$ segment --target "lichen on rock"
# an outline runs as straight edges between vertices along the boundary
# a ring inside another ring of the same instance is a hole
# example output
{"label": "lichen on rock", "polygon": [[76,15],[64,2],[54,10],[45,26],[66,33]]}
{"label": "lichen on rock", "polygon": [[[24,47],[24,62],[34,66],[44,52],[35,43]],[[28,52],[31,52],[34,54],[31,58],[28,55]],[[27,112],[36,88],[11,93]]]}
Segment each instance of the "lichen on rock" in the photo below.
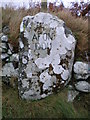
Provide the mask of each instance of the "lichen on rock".
{"label": "lichen on rock", "polygon": [[89,64],[84,62],[78,61],[76,63],[75,61],[74,68],[74,75],[76,79],[86,79],[90,76],[89,65]]}
{"label": "lichen on rock", "polygon": [[[59,90],[62,86],[64,87],[70,80],[71,76],[72,68],[74,57],[74,53],[76,41],[74,37],[68,29],[66,31],[68,35],[66,37],[64,21],[60,20],[59,18],[48,13],[44,13],[40,12],[34,16],[28,16],[24,17],[20,26],[20,29],[21,35],[22,33],[24,37],[20,39],[20,55],[19,72],[20,74],[18,82],[23,84],[19,84],[19,92],[21,97],[25,99],[40,99],[45,97],[53,93],[54,91],[55,90],[59,88]],[[26,44],[25,43],[24,45],[25,41],[27,41]]]}

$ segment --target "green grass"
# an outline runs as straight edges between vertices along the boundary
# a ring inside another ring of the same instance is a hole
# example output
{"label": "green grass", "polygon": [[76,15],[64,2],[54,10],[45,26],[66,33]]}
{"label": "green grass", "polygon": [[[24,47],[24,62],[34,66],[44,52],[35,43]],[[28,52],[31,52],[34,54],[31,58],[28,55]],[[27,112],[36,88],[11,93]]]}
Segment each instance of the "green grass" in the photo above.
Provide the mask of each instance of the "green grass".
{"label": "green grass", "polygon": [[67,94],[68,88],[63,89],[62,91],[56,94],[51,95],[44,99],[35,101],[32,101],[28,100],[30,101],[23,100],[18,97],[18,93],[17,89],[9,88],[8,87],[4,85],[3,88],[3,95],[2,99],[3,103],[2,110],[3,118],[85,118],[83,117],[87,118],[88,116],[88,110],[83,108],[82,106],[79,106],[79,108],[75,107],[74,104],[74,103],[67,102]]}

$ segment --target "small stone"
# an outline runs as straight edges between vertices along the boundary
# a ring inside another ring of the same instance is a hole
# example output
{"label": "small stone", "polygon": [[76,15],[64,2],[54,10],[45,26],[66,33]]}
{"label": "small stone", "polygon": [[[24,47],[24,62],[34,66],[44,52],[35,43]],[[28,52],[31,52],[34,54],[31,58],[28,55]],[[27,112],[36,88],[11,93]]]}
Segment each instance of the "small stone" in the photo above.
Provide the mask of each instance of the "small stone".
{"label": "small stone", "polygon": [[79,93],[78,91],[72,90],[68,90],[68,102],[73,102],[73,101],[75,98]]}
{"label": "small stone", "polygon": [[4,54],[3,52],[1,55],[1,58],[2,60],[7,58],[8,57],[9,57],[7,53]]}
{"label": "small stone", "polygon": [[3,33],[6,34],[8,34],[10,31],[9,26],[5,26],[3,29]]}
{"label": "small stone", "polygon": [[12,53],[10,49],[8,51],[9,56],[10,55],[12,55]]}
{"label": "small stone", "polygon": [[12,52],[13,51],[13,47],[9,42],[8,44],[9,48]]}
{"label": "small stone", "polygon": [[7,58],[6,61],[9,62],[9,58]]}
{"label": "small stone", "polygon": [[88,64],[81,62],[76,62],[74,65],[74,72],[78,74],[87,74],[88,72]]}
{"label": "small stone", "polygon": [[74,71],[75,75],[74,73],[76,79],[86,79],[90,76],[89,71],[89,65],[86,63],[77,61],[74,65]]}
{"label": "small stone", "polygon": [[3,42],[7,42],[8,41],[8,37],[5,35],[4,34],[1,38],[2,43]]}
{"label": "small stone", "polygon": [[61,83],[62,84],[64,84],[66,82],[62,80]]}
{"label": "small stone", "polygon": [[47,95],[46,94],[42,94],[41,97],[41,98],[45,98]]}
{"label": "small stone", "polygon": [[17,54],[12,54],[11,58],[10,56],[10,61],[17,61],[18,63],[19,59],[19,55]]}
{"label": "small stone", "polygon": [[78,91],[85,92],[90,92],[90,84],[88,82],[84,81],[80,81],[76,83],[75,86]]}
{"label": "small stone", "polygon": [[22,41],[19,41],[19,45],[22,50],[24,47],[24,45]]}
{"label": "small stone", "polygon": [[1,44],[0,42],[0,46],[2,49],[6,49],[7,51],[7,44],[2,42]]}

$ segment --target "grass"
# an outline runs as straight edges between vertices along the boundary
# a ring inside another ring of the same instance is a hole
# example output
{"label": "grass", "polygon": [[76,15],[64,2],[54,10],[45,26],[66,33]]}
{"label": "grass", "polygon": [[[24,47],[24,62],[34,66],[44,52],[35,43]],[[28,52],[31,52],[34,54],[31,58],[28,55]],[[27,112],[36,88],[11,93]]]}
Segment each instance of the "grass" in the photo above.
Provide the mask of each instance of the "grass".
{"label": "grass", "polygon": [[73,17],[69,11],[62,11],[58,13],[57,12],[57,16],[63,20],[65,21],[66,25],[66,26],[70,28],[77,41],[76,50],[76,55],[75,60],[76,60],[81,57],[81,60],[83,56],[83,61],[86,61],[85,51],[88,52],[88,19],[84,19],[83,17],[79,18],[75,18],[74,15]]}
{"label": "grass", "polygon": [[[18,93],[17,89],[10,88],[4,85],[3,86],[3,95],[2,99],[3,105],[2,112],[3,110],[2,114],[3,112],[3,118],[88,118],[88,110],[86,109],[82,106],[82,102],[81,101],[81,106],[79,105],[79,107],[75,107],[74,104],[74,103],[67,102],[67,96],[68,88],[66,88],[60,92],[56,94],[48,96],[47,98],[37,101],[30,101],[22,100],[18,97]],[[79,102],[78,104],[80,104],[80,100]]]}

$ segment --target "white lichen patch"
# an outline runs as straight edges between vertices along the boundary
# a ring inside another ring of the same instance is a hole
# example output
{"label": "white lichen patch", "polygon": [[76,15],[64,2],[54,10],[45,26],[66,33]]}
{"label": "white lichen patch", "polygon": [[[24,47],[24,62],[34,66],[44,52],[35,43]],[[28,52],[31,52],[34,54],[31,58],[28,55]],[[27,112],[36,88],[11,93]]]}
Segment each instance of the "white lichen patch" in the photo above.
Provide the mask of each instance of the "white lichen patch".
{"label": "white lichen patch", "polygon": [[45,72],[41,73],[40,77],[40,81],[43,83],[45,83],[47,81],[51,81],[51,77],[47,72],[46,70]]}
{"label": "white lichen patch", "polygon": [[64,71],[61,75],[61,76],[63,80],[67,80],[69,76],[69,71],[68,70],[64,70]]}
{"label": "white lichen patch", "polygon": [[23,57],[22,59],[22,63],[24,64],[28,64],[26,63],[28,62],[26,58]]}
{"label": "white lichen patch", "polygon": [[32,67],[29,63],[25,70],[25,72],[27,76],[27,78],[32,78]]}
{"label": "white lichen patch", "polygon": [[38,58],[35,62],[35,63],[38,67],[40,69],[44,69],[49,67],[50,61],[47,60],[47,58]]}
{"label": "white lichen patch", "polygon": [[83,62],[78,61],[74,64],[74,68],[75,78],[78,79],[87,79],[90,75],[89,71],[88,68],[89,70],[89,65],[88,64]]}
{"label": "white lichen patch", "polygon": [[55,74],[61,74],[64,70],[64,68],[60,65],[55,65],[53,70]]}
{"label": "white lichen patch", "polygon": [[52,87],[52,82],[51,77],[47,72],[46,70],[45,72],[41,73],[40,78],[40,82],[44,83],[43,86],[43,91],[51,89],[50,88],[51,85]]}
{"label": "white lichen patch", "polygon": [[[24,47],[21,46],[20,48],[23,48],[21,52],[22,56],[22,62],[20,63],[25,73],[25,77],[24,75],[21,75],[21,81],[24,81],[24,79],[28,79],[29,83],[29,88],[24,91],[23,96],[21,93],[22,98],[29,99],[40,99],[45,97],[53,93],[55,91],[54,90],[58,89],[67,84],[71,77],[71,74],[74,56],[74,51],[76,42],[74,38],[71,34],[66,33],[65,33],[64,21],[60,20],[59,18],[48,13],[44,13],[40,12],[34,16],[28,16],[24,17],[20,27],[20,32],[25,32],[23,33],[25,41],[27,38],[27,45],[25,44],[23,45]],[[23,89],[23,85],[19,86],[21,88],[21,92]],[[28,52],[28,54],[23,57],[25,52]],[[26,82],[24,84],[28,86]],[[66,34],[67,34],[69,35],[67,36]]]}

